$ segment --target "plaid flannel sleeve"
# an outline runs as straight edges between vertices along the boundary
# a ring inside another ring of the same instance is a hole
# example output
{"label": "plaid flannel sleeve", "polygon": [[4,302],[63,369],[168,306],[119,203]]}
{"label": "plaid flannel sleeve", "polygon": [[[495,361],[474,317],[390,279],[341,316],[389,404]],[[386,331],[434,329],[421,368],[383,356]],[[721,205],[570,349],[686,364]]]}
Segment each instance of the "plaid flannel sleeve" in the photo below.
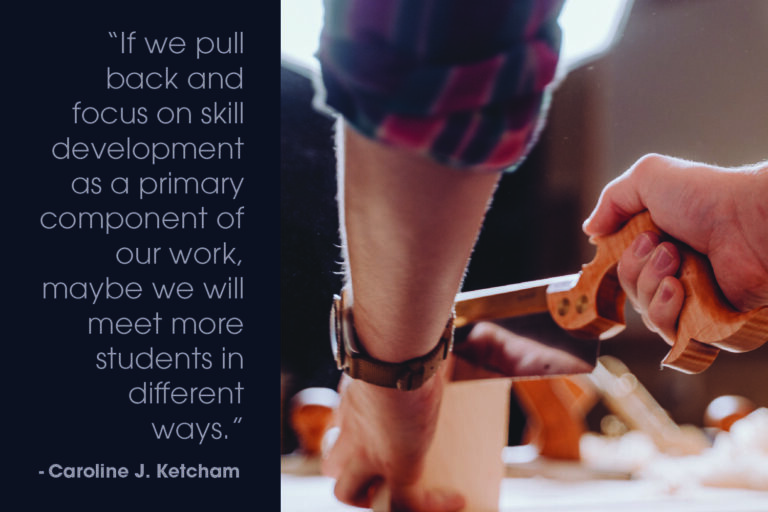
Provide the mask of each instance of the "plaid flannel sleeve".
{"label": "plaid flannel sleeve", "polygon": [[342,116],[363,135],[384,143],[412,149],[451,167],[485,170],[512,170],[520,163],[537,139],[545,118],[557,65],[561,34],[557,19],[563,0],[484,0],[480,3],[461,0],[325,0],[324,26],[317,55],[322,71],[315,102]]}

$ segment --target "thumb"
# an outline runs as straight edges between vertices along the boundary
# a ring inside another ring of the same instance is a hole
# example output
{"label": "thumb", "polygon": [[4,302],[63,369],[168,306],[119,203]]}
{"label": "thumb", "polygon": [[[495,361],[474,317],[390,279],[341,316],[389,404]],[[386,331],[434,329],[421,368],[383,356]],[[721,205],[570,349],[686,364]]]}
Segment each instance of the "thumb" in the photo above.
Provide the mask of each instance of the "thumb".
{"label": "thumb", "polygon": [[636,214],[646,209],[643,203],[632,187],[627,175],[623,175],[610,183],[603,191],[597,204],[582,226],[583,231],[590,236],[608,235],[616,231],[628,220]]}
{"label": "thumb", "polygon": [[[444,488],[435,488],[427,489],[418,487],[404,488],[398,493],[392,493],[390,497],[391,501],[391,505],[390,512],[412,512],[416,511],[441,512],[456,512],[462,509],[466,506],[466,502],[463,496],[458,492]],[[387,509],[380,509],[374,508],[375,512]]]}

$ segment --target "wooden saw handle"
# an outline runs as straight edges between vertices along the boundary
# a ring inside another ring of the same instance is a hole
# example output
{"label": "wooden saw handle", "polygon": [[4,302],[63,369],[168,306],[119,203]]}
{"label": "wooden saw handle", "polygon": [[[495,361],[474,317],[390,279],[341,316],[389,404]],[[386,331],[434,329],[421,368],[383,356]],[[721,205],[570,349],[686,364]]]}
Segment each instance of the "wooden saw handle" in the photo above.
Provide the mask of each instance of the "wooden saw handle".
{"label": "wooden saw handle", "polygon": [[[731,352],[745,352],[758,348],[768,340],[768,305],[746,312],[739,312],[730,305],[718,287],[711,266],[705,257],[684,244],[676,242],[682,258],[678,276],[685,290],[685,298],[672,348],[661,364],[688,373],[698,373],[709,367],[721,349]],[[583,267],[576,283],[567,289],[550,288],[547,293],[549,311],[556,323],[576,336],[606,339],[619,333],[625,326],[624,314],[625,294],[619,284],[616,270],[618,261],[625,250],[640,233],[651,231],[666,236],[651,220],[650,214],[646,211],[634,217],[618,232],[589,240],[598,247],[595,258]]]}

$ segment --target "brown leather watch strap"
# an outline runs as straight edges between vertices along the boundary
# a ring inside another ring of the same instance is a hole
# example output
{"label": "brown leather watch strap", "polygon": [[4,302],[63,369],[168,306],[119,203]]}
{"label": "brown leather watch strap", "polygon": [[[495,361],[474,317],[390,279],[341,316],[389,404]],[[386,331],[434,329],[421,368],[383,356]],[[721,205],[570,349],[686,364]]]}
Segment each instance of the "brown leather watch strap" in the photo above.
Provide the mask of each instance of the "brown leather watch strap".
{"label": "brown leather watch strap", "polygon": [[352,309],[346,302],[346,291],[343,291],[341,296],[335,296],[331,317],[331,340],[337,367],[352,377],[375,385],[407,391],[418,389],[436,373],[441,363],[452,349],[453,337],[453,315],[449,320],[436,347],[423,356],[397,363],[388,362],[375,359],[368,355],[360,345],[354,327]]}

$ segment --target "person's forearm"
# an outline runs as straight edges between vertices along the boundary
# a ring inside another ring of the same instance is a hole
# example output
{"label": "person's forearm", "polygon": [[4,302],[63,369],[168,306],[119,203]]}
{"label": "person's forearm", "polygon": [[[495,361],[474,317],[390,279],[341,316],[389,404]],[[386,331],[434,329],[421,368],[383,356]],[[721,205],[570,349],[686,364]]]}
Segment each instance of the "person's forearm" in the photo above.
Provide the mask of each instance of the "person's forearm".
{"label": "person's forearm", "polygon": [[500,173],[475,173],[447,168],[419,155],[385,146],[366,138],[345,126],[340,194],[342,227],[348,276],[351,280],[355,328],[366,351],[378,359],[397,362],[423,355],[434,348],[449,317],[455,295],[459,290],[469,258],[491,198],[499,179]]}

